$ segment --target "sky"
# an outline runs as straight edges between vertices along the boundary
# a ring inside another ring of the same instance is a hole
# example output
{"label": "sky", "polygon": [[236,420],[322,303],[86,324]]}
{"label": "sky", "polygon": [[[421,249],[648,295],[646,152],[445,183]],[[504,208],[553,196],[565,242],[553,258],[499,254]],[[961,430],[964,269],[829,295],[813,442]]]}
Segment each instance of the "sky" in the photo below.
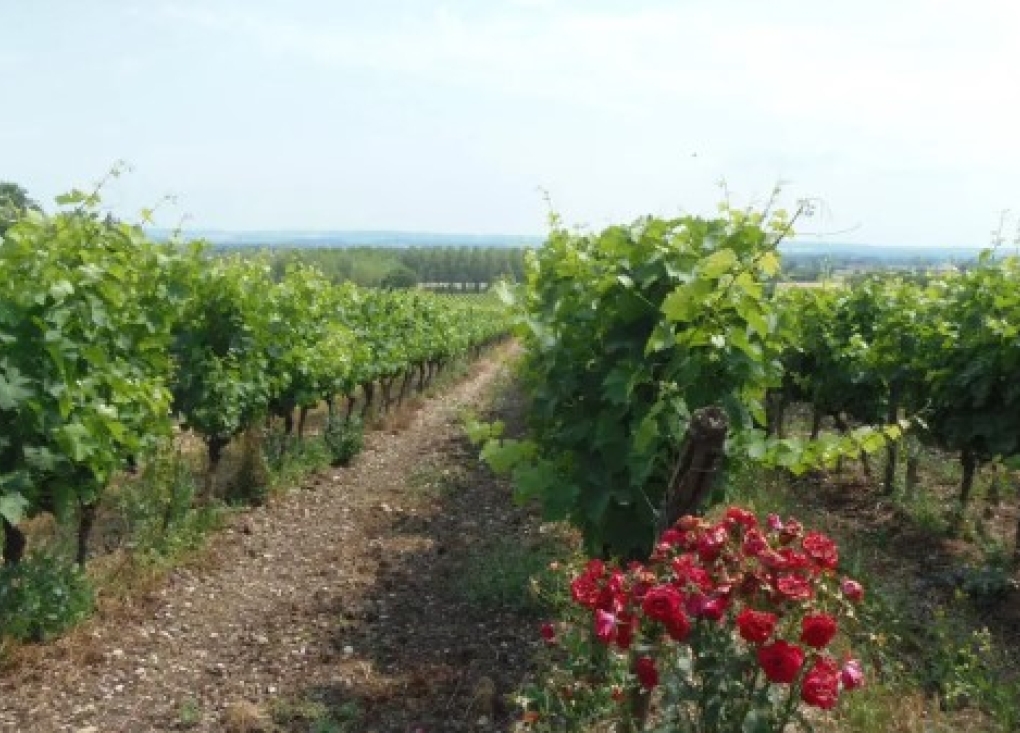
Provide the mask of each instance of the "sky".
{"label": "sky", "polygon": [[373,229],[471,233],[542,233],[551,204],[567,224],[598,228],[644,215],[711,214],[724,195],[737,205],[762,205],[778,183],[788,209],[805,197],[819,200],[818,213],[799,228],[806,239],[898,245],[986,245],[1004,210],[1020,206],[1020,4],[1014,0],[614,0],[145,0],[0,0],[0,179],[18,182],[44,205],[71,187],[88,187],[122,159],[131,170],[104,188],[106,205],[125,218],[161,201],[156,223],[206,229]]}

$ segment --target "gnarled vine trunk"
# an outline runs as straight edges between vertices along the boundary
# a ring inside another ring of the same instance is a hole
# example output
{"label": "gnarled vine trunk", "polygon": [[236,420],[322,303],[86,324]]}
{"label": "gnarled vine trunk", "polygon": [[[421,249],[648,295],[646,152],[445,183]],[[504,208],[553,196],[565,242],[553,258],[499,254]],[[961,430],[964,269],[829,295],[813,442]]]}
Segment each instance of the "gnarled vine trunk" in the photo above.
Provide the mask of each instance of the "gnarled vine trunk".
{"label": "gnarled vine trunk", "polygon": [[22,560],[27,542],[25,535],[18,527],[12,524],[4,517],[0,517],[4,537],[3,552],[4,562],[10,564],[17,564]]}
{"label": "gnarled vine trunk", "polygon": [[729,425],[727,414],[720,407],[710,406],[695,411],[681,446],[679,457],[668,486],[655,528],[657,536],[670,527],[682,516],[695,513],[704,498],[710,490],[724,455],[724,445]]}

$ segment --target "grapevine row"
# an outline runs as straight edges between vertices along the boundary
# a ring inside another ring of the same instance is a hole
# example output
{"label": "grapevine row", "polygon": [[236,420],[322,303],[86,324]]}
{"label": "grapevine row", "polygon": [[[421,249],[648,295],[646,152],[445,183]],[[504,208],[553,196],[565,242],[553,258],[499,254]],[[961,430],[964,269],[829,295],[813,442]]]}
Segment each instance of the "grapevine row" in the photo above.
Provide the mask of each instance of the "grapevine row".
{"label": "grapevine row", "polygon": [[[789,331],[783,359],[787,377],[774,395],[777,412],[794,400],[812,404],[815,434],[824,415],[866,423],[912,417],[912,435],[919,441],[958,455],[964,468],[959,500],[966,505],[979,463],[1012,457],[1020,453],[1020,385],[1016,378],[1020,361],[1020,261],[1015,257],[996,259],[987,253],[968,269],[912,278],[883,275],[870,276],[848,288],[795,289],[782,293],[778,305]],[[887,492],[893,492],[898,452],[896,444],[889,444],[884,483]]]}
{"label": "grapevine row", "polygon": [[[76,192],[57,200],[65,209],[52,216],[31,210],[5,232],[0,247],[0,504],[6,562],[18,562],[26,540],[16,526],[23,517],[49,510],[61,518],[78,515],[86,533],[99,498],[115,474],[169,436],[177,425],[195,431],[205,441],[213,469],[229,440],[274,414],[289,420],[295,409],[371,394],[379,384],[386,403],[402,396],[412,378],[422,383],[451,359],[476,351],[504,333],[508,325],[503,307],[486,298],[441,296],[412,291],[378,291],[333,285],[313,267],[294,263],[277,281],[265,259],[208,258],[201,243],[155,243],[135,227],[100,216],[98,195]],[[85,537],[80,538],[79,561],[85,558]]]}

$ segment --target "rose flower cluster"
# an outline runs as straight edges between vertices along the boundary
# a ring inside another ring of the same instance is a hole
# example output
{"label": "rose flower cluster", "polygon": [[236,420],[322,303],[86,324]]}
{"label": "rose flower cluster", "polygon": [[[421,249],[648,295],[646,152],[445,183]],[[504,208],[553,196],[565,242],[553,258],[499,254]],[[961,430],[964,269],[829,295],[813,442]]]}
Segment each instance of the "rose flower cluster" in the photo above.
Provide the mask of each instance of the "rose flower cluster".
{"label": "rose flower cluster", "polygon": [[[859,687],[865,682],[860,662],[849,658],[837,660],[828,649],[839,630],[841,616],[863,597],[863,588],[856,580],[837,578],[838,546],[824,534],[806,531],[798,521],[770,515],[762,522],[748,510],[731,506],[717,522],[687,515],[661,536],[648,563],[633,562],[624,569],[593,559],[571,583],[572,600],[591,611],[594,635],[604,644],[632,655],[632,671],[643,688],[650,690],[659,684],[661,651],[686,643],[697,657],[698,627],[704,626],[732,641],[732,653],[747,658],[756,678],[762,675],[771,684],[798,686],[800,699],[813,707],[832,709],[841,692]],[[554,631],[548,626],[542,631],[548,642],[554,641]]]}

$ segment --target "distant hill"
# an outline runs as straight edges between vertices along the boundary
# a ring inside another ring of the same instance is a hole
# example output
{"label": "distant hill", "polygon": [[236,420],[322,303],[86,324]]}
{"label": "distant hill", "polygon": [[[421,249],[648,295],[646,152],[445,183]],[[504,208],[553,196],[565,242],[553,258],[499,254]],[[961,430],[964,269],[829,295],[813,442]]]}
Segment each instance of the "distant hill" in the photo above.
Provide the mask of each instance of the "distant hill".
{"label": "distant hill", "polygon": [[975,258],[983,248],[979,247],[924,247],[885,245],[876,245],[830,242],[784,242],[779,246],[784,255],[796,257],[830,257],[834,259],[846,260],[860,259],[903,262],[916,261],[963,261]]}

